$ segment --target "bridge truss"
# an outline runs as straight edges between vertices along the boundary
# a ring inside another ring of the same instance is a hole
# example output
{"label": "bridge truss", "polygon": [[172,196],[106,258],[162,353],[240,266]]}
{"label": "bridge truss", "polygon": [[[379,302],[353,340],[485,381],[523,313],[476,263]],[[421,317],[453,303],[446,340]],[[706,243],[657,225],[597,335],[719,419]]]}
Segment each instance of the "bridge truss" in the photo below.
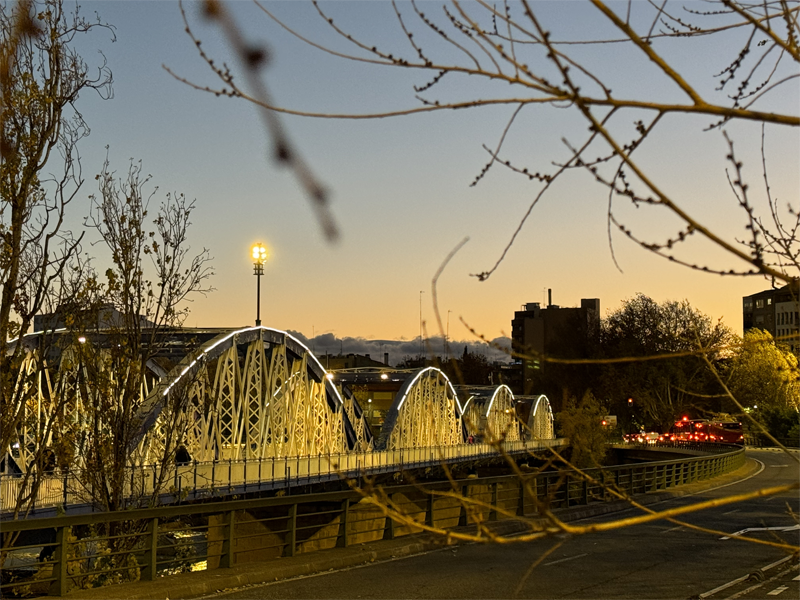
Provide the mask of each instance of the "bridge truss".
{"label": "bridge truss", "polygon": [[464,417],[469,433],[478,436],[487,441],[495,441],[499,440],[516,441],[522,440],[520,430],[521,426],[516,413],[515,399],[513,393],[509,387],[505,385],[500,386],[470,393],[464,407]]}
{"label": "bridge truss", "polygon": [[533,440],[549,440],[555,438],[554,429],[554,419],[551,406],[548,398],[542,394],[535,399],[530,413],[527,425],[528,434],[526,437]]}
{"label": "bridge truss", "polygon": [[434,367],[427,367],[419,371],[412,377],[406,380],[398,392],[392,405],[387,413],[377,446],[378,450],[392,450],[438,446],[450,446],[464,443],[466,439],[462,415],[463,411],[452,383],[443,371]]}
{"label": "bridge truss", "polygon": [[163,378],[140,407],[136,419],[140,423],[134,455],[140,464],[146,464],[161,456],[169,424],[175,422],[174,407],[179,406],[177,433],[182,437],[177,442],[193,460],[237,460],[337,454],[351,450],[363,451],[371,447],[372,439],[360,408],[353,398],[343,398],[326,376],[326,372],[307,347],[288,333],[264,327],[256,327],[236,331],[210,340],[187,357]]}

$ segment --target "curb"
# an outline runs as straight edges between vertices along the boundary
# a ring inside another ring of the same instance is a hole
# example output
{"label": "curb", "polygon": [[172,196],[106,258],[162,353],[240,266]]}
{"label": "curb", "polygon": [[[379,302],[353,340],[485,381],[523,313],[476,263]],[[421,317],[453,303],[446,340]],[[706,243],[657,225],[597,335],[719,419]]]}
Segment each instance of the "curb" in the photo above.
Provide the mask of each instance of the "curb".
{"label": "curb", "polygon": [[[429,533],[419,533],[388,540],[378,541],[272,560],[261,563],[247,563],[230,568],[180,574],[149,581],[141,581],[85,590],[73,590],[64,597],[76,600],[172,600],[196,598],[229,589],[255,585],[359,566],[374,562],[381,562],[433,550],[460,543]],[[746,464],[735,471],[706,481],[684,485],[673,491],[654,492],[635,496],[638,503],[645,506],[709,489],[745,478],[756,472],[758,468],[756,461],[748,458]],[[558,509],[552,512],[563,521],[575,521],[634,508],[626,500],[619,500],[597,505]],[[503,520],[490,523],[492,533],[501,536],[513,536],[530,530],[526,523],[515,520]],[[452,529],[461,532],[475,531],[475,526],[465,526]]]}

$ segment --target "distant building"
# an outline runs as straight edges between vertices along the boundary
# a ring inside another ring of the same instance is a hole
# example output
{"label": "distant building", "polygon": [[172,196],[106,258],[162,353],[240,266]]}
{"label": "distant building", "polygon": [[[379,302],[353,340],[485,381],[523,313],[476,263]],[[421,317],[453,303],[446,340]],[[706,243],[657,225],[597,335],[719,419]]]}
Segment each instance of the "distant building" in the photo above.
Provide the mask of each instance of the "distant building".
{"label": "distant building", "polygon": [[[391,407],[399,390],[407,378],[414,375],[415,370],[394,369],[372,360],[375,366],[345,367],[335,370],[331,367],[332,382],[342,388],[349,388],[361,408],[365,414],[371,430],[376,439],[379,435],[387,413]],[[332,361],[346,357],[330,357]],[[324,357],[320,361],[325,364]],[[347,355],[351,357],[359,355]]]}
{"label": "distant building", "polygon": [[[512,324],[512,349],[521,354],[541,354],[561,358],[585,358],[589,356],[592,342],[599,335],[600,319],[600,299],[582,299],[580,307],[564,308],[552,304],[552,294],[548,289],[548,305],[543,309],[538,302],[525,304],[520,311],[516,311]],[[553,395],[554,381],[547,382],[547,366],[532,356],[515,358],[516,374],[512,382],[515,393],[529,395],[536,391],[546,390]],[[562,392],[565,388],[566,382],[559,386]]]}
{"label": "distant building", "polygon": [[370,354],[361,355],[352,353],[347,354],[317,356],[323,366],[328,370],[352,369],[370,367],[388,367],[388,353],[384,353],[384,362],[377,361],[371,358]]}
{"label": "distant building", "polygon": [[743,297],[743,332],[755,328],[767,331],[775,338],[788,345],[793,352],[800,352],[800,298],[798,294],[800,286],[796,283],[792,285],[788,284],[782,288],[766,290],[752,295]]}
{"label": "distant building", "polygon": [[[68,318],[74,329],[99,330],[111,329],[125,327],[124,315],[111,305],[101,306],[96,312],[79,309],[69,305],[62,305],[54,312],[35,315],[33,323],[33,331],[37,332],[47,330],[51,331],[66,328]],[[140,321],[139,326],[143,328],[151,328],[155,324],[144,317],[139,317]]]}

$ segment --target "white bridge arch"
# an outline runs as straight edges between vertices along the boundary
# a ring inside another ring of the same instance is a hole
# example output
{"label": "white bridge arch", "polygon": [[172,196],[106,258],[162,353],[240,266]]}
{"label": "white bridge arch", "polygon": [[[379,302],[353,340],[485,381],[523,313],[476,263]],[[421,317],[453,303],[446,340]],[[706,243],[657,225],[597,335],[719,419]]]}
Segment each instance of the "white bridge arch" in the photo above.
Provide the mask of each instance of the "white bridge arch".
{"label": "white bridge arch", "polygon": [[394,450],[435,446],[450,446],[465,443],[465,433],[462,420],[462,410],[456,391],[446,374],[438,368],[428,367],[422,369],[405,381],[398,392],[386,416],[377,445],[377,450]]}
{"label": "white bridge arch", "polygon": [[549,399],[544,394],[540,394],[533,402],[527,425],[528,430],[526,438],[534,440],[549,440],[555,438],[554,429],[554,419]]}
{"label": "white bridge arch", "polygon": [[176,421],[170,413],[177,406],[182,412],[174,429],[182,438],[176,442],[193,460],[246,459],[337,454],[351,450],[368,450],[373,440],[360,408],[352,397],[343,398],[327,377],[327,372],[308,348],[296,338],[280,330],[259,326],[228,332],[208,341],[186,357],[160,380],[141,405],[135,418],[138,429],[129,449],[140,464],[146,464],[162,450],[166,435],[165,424]]}
{"label": "white bridge arch", "polygon": [[469,397],[464,405],[463,410],[466,426],[470,434],[482,436],[487,441],[503,440],[510,441],[521,441],[520,426],[516,412],[516,403],[513,391],[505,384],[493,388],[489,388],[477,390],[473,389],[468,390]]}

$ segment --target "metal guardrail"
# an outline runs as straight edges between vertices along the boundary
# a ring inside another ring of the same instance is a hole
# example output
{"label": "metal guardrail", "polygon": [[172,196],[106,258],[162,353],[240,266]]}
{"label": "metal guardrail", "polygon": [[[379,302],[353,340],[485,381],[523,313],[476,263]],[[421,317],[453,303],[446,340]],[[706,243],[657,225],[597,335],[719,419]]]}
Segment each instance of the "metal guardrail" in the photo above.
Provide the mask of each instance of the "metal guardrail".
{"label": "metal guardrail", "polygon": [[[55,532],[53,541],[0,548],[2,556],[43,548],[39,558],[51,555],[50,559],[0,567],[0,596],[9,597],[27,593],[65,595],[72,585],[91,586],[103,581],[148,580],[186,568],[187,562],[205,562],[206,568],[228,568],[255,555],[290,556],[327,547],[345,547],[353,543],[414,533],[414,529],[385,517],[373,504],[356,503],[363,497],[355,491],[337,492],[182,505],[108,513],[98,513],[3,522],[3,535],[40,530]],[[630,495],[661,490],[719,475],[745,464],[744,448],[714,444],[715,454],[663,461],[585,470],[583,474],[572,471],[545,471],[521,477],[504,476],[429,484],[383,487],[382,492],[397,509],[419,522],[444,528],[472,523],[477,518],[469,503],[444,497],[440,492],[454,490],[483,504],[480,519],[492,520],[536,513],[545,506],[550,509],[603,502],[616,499],[611,490]],[[190,557],[178,558],[181,548],[195,547]],[[191,537],[206,539],[199,546]]]}
{"label": "metal guardrail", "polygon": [[[157,495],[157,504],[168,504],[262,491],[278,490],[303,485],[338,480],[343,476],[371,475],[427,466],[496,457],[499,451],[492,444],[462,444],[455,446],[430,447],[374,452],[358,452],[315,456],[196,462],[180,465],[170,465],[163,478],[162,492]],[[67,472],[43,477],[33,505],[27,513],[27,518],[74,512],[91,512],[95,510],[92,500],[94,496],[78,475]],[[124,494],[131,507],[139,505],[143,499],[149,500],[154,494],[154,483],[160,475],[156,464],[128,468],[125,479],[126,485]],[[0,521],[8,519],[25,483],[21,475],[0,475]],[[502,442],[501,447],[507,454],[518,454],[564,445],[564,438],[555,440]]]}
{"label": "metal guardrail", "polygon": [[742,445],[714,442],[690,441],[677,441],[659,442],[655,441],[653,442],[622,442],[614,443],[612,447],[623,449],[649,449],[653,450],[662,449],[674,449],[684,451],[692,451],[706,453],[728,453],[732,447],[739,447]]}
{"label": "metal guardrail", "polygon": [[[773,441],[762,435],[755,435],[745,434],[745,445],[758,448],[774,448],[778,447]],[[796,449],[800,447],[800,439],[796,438],[776,438],[777,441],[786,448]]]}

